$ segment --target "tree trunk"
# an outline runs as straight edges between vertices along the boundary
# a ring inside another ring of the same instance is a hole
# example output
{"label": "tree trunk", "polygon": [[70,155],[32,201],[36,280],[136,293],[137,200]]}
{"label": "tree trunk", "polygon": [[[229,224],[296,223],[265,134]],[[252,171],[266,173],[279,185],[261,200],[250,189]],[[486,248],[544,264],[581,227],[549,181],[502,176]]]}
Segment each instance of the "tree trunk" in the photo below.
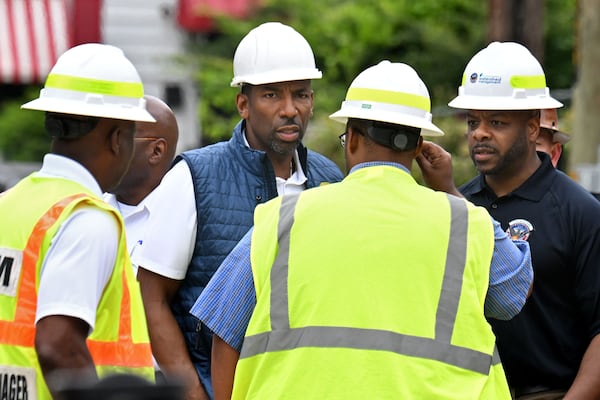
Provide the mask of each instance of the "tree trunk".
{"label": "tree trunk", "polygon": [[600,192],[600,167],[597,165],[600,141],[600,81],[598,77],[598,65],[600,65],[600,21],[600,8],[597,0],[580,0],[578,4],[578,20],[576,49],[578,71],[573,100],[574,117],[573,126],[573,139],[570,143],[569,171],[587,189],[596,193]]}
{"label": "tree trunk", "polygon": [[543,65],[544,51],[543,31],[544,15],[544,0],[488,0],[488,23],[487,36],[488,42],[499,41],[511,41],[520,43],[527,47]]}

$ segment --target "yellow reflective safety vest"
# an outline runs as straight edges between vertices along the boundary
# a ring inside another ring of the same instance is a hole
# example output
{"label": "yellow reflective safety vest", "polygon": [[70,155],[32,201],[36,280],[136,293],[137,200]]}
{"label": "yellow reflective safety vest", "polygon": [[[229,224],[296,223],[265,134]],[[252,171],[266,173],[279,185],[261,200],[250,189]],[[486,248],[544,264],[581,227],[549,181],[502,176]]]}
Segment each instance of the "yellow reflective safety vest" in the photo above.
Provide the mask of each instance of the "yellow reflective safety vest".
{"label": "yellow reflective safety vest", "polygon": [[373,166],[354,171],[342,182],[275,199],[256,208],[251,248],[251,260],[257,303],[247,329],[235,374],[233,399],[510,399],[509,388],[495,348],[495,337],[484,316],[484,304],[489,282],[489,272],[494,243],[493,225],[486,210],[456,197],[433,191],[417,184],[409,174],[394,166]]}
{"label": "yellow reflective safety vest", "polygon": [[52,239],[61,225],[79,204],[92,205],[113,214],[121,226],[121,232],[116,264],[98,305],[94,331],[86,341],[100,377],[109,373],[125,372],[137,374],[153,381],[154,371],[147,327],[139,285],[134,276],[127,250],[123,222],[118,212],[79,184],[68,180],[30,175],[0,197],[0,221],[2,221],[0,235],[0,393],[14,399],[52,399],[44,380],[34,347],[36,306],[41,266]]}

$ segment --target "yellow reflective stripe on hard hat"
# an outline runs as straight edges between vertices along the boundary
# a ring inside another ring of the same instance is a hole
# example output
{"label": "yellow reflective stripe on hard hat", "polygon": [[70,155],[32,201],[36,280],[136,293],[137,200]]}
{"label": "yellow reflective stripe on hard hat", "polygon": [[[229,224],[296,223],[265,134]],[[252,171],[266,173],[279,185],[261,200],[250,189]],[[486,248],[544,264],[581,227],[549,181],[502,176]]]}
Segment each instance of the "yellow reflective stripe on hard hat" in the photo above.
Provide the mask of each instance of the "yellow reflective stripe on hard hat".
{"label": "yellow reflective stripe on hard hat", "polygon": [[118,82],[79,77],[57,74],[50,74],[47,79],[45,85],[46,88],[51,88],[68,90],[106,95],[123,97],[138,98],[142,98],[144,94],[143,91],[143,84],[138,82]]}
{"label": "yellow reflective stripe on hard hat", "polygon": [[430,100],[426,97],[414,94],[376,89],[360,88],[349,88],[346,98],[347,101],[364,101],[384,103],[406,106],[420,109],[430,112]]}
{"label": "yellow reflective stripe on hard hat", "polygon": [[510,83],[513,88],[534,89],[542,89],[546,87],[546,81],[544,75],[530,76],[520,76],[516,75],[511,77]]}

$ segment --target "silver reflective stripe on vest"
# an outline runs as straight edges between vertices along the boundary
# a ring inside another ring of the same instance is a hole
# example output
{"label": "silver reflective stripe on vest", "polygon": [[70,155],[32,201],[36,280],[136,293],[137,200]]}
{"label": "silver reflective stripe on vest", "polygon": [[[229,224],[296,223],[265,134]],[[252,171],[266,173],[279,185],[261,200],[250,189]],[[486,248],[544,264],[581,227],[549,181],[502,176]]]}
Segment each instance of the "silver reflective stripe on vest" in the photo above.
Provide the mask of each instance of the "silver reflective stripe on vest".
{"label": "silver reflective stripe on vest", "polygon": [[483,374],[489,374],[490,366],[501,361],[495,348],[492,356],[472,349],[452,345],[450,341],[453,332],[461,291],[466,258],[466,245],[468,222],[468,212],[465,201],[449,195],[451,221],[449,241],[441,295],[438,306],[434,339],[401,334],[390,331],[342,327],[314,326],[290,329],[288,303],[288,264],[290,245],[290,234],[294,219],[294,212],[300,193],[283,196],[278,227],[278,243],[279,249],[271,271],[271,307],[270,314],[272,331],[245,337],[240,358],[245,358],[268,352],[287,350],[303,347],[345,348],[388,351],[403,355],[435,360]]}
{"label": "silver reflective stripe on vest", "polygon": [[446,263],[436,318],[435,335],[436,340],[446,343],[450,343],[460,298],[464,270],[466,259],[466,247],[468,223],[468,211],[464,201],[454,196],[447,196],[450,203],[451,217],[451,222],[449,240],[446,259]]}
{"label": "silver reflective stripe on vest", "polygon": [[271,272],[271,326],[272,330],[283,329],[290,329],[288,307],[288,263],[290,247],[290,236],[291,228],[294,222],[294,212],[299,197],[299,193],[294,194],[283,197],[278,225],[278,244],[279,248]]}

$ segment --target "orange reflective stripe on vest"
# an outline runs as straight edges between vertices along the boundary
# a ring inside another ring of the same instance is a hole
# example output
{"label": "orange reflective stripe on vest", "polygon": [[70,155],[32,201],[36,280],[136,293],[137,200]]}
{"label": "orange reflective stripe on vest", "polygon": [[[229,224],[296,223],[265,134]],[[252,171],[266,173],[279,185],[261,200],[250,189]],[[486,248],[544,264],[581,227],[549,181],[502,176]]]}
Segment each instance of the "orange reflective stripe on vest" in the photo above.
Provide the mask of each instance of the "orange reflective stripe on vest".
{"label": "orange reflective stripe on vest", "polygon": [[[37,222],[30,236],[23,253],[23,269],[20,279],[15,316],[13,321],[0,321],[0,343],[16,346],[34,347],[35,335],[35,319],[37,304],[36,267],[42,244],[47,232],[61,215],[66,207],[74,201],[88,196],[82,193],[64,198],[51,207]],[[88,348],[96,365],[106,365],[136,367],[148,367],[147,356],[151,352],[149,343],[133,343],[131,336],[131,320],[130,295],[124,269],[122,275],[123,285],[123,294],[120,307],[119,337],[117,342],[87,341]]]}
{"label": "orange reflective stripe on vest", "polygon": [[119,325],[119,337],[118,342],[105,342],[94,340],[88,340],[87,345],[96,365],[106,365],[136,367],[148,367],[147,355],[151,352],[150,343],[133,343],[131,339],[130,296],[124,270],[122,275],[123,284],[124,288],[121,303],[121,309]]}

